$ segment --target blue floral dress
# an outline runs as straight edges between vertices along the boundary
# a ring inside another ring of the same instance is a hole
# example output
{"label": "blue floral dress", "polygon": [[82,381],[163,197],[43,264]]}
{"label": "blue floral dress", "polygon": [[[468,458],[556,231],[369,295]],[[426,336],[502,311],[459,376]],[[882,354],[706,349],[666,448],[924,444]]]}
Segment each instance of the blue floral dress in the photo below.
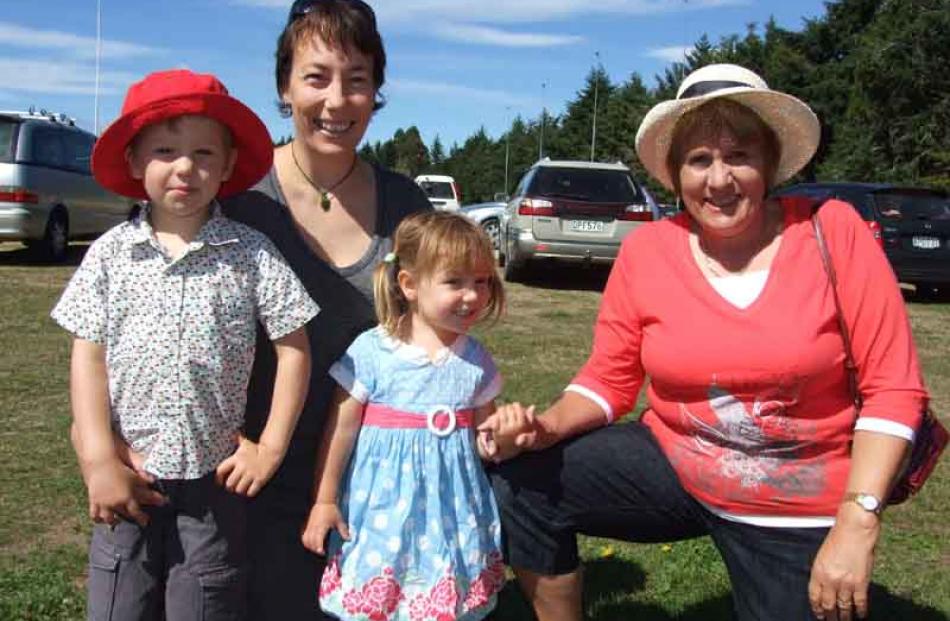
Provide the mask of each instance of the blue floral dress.
{"label": "blue floral dress", "polygon": [[342,619],[441,621],[482,619],[495,606],[496,596],[504,582],[504,569],[500,549],[500,522],[492,491],[476,449],[473,429],[459,426],[446,434],[446,425],[425,426],[432,413],[473,409],[490,402],[500,393],[502,380],[488,352],[476,340],[463,335],[431,360],[422,349],[394,339],[379,327],[362,333],[329,372],[338,383],[359,401],[419,418],[417,426],[391,428],[364,424],[361,428],[341,489],[340,507],[349,527],[351,539],[345,542],[334,531],[329,544],[329,560],[320,587],[321,609]]}

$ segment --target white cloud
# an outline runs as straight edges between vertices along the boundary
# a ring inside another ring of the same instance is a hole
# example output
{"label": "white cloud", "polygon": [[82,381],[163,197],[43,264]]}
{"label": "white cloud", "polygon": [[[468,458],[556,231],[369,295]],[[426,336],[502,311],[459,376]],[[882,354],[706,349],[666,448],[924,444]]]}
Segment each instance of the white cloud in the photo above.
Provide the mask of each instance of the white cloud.
{"label": "white cloud", "polygon": [[458,98],[464,98],[469,100],[488,101],[501,105],[524,106],[532,106],[538,104],[534,98],[516,95],[502,91],[490,89],[484,89],[455,84],[432,81],[395,79],[387,82],[391,91]]}
{"label": "white cloud", "polygon": [[408,0],[384,0],[375,4],[374,8],[381,19],[387,21],[416,21],[422,19],[437,19],[495,24],[502,23],[524,23],[560,20],[576,16],[586,16],[594,14],[608,14],[645,15],[696,10],[727,5],[748,4],[748,0],[639,0]]}
{"label": "white cloud", "polygon": [[[609,14],[644,15],[699,10],[717,7],[750,4],[750,0],[506,0],[378,0],[371,3],[380,21],[430,25],[444,21],[489,24],[512,23],[525,23],[560,20],[576,16],[586,16],[594,14]],[[290,0],[230,0],[236,4],[271,8],[288,11]]]}
{"label": "white cloud", "polygon": [[[69,52],[71,56],[86,59],[96,58],[96,37],[82,36],[60,31],[34,29],[7,22],[0,22],[0,45],[33,49],[63,50]],[[160,49],[116,40],[105,39],[101,41],[101,58],[127,58],[131,56],[143,56],[159,54],[164,51]]]}
{"label": "white cloud", "polygon": [[470,43],[506,47],[548,47],[569,45],[582,42],[585,38],[578,36],[512,32],[484,26],[457,24],[446,24],[435,28],[436,36],[448,40]]}
{"label": "white cloud", "polygon": [[[95,66],[69,62],[0,58],[0,83],[4,83],[6,91],[12,91],[51,94],[91,95],[95,93]],[[129,84],[141,78],[136,74],[126,72],[100,71],[100,86],[99,91],[101,95],[121,94]]]}
{"label": "white cloud", "polygon": [[666,46],[668,47],[655,48],[651,49],[646,52],[645,56],[662,60],[669,62],[683,62],[686,58],[686,54],[695,48],[692,46]]}

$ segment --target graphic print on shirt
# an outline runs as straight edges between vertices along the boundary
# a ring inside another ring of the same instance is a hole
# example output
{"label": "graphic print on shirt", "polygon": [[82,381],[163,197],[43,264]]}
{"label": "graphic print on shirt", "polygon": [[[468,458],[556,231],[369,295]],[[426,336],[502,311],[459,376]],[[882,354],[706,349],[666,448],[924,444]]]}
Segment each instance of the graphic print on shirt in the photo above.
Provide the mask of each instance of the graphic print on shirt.
{"label": "graphic print on shirt", "polygon": [[758,492],[765,486],[784,496],[816,496],[823,490],[825,477],[823,464],[804,459],[807,439],[814,434],[814,425],[789,415],[788,410],[797,403],[797,387],[779,387],[756,393],[750,405],[718,385],[715,376],[707,392],[707,404],[714,417],[714,422],[693,414],[685,402],[679,405],[685,428],[692,430],[692,450],[706,455],[716,466],[702,478],[709,491],[726,496],[737,486],[741,489]]}

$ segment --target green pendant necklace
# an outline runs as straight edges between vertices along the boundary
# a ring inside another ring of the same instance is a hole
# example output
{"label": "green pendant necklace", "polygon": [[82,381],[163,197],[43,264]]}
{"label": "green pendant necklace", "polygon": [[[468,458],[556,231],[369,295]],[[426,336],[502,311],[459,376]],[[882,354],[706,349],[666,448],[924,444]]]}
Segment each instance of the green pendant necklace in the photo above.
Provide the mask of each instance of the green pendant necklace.
{"label": "green pendant necklace", "polygon": [[349,177],[355,169],[359,157],[354,153],[353,161],[345,174],[337,182],[326,188],[322,188],[306,173],[297,160],[294,148],[294,143],[292,140],[291,145],[291,151],[293,162],[300,173],[305,179],[320,195],[320,206],[324,211],[328,211],[331,206],[331,192],[342,185]]}

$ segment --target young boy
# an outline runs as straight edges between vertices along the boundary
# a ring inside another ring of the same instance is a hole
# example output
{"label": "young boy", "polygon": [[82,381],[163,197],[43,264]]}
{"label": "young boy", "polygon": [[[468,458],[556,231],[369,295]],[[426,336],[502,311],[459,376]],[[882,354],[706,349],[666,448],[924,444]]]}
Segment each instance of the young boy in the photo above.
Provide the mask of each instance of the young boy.
{"label": "young boy", "polygon": [[[267,129],[251,110],[232,97],[215,77],[181,70],[153,73],[129,89],[121,115],[98,140],[92,156],[93,175],[102,186],[129,197],[149,199],[140,214],[106,233],[91,246],[51,316],[74,336],[71,371],[74,441],[88,491],[90,514],[95,523],[90,549],[88,609],[90,619],[155,619],[163,612],[169,621],[244,618],[244,497],[255,495],[276,471],[286,451],[307,390],[311,360],[304,326],[319,310],[268,238],[223,216],[214,198],[241,192],[256,183],[271,166],[273,149]],[[269,417],[258,444],[240,437],[258,320],[276,345],[277,376]]]}

